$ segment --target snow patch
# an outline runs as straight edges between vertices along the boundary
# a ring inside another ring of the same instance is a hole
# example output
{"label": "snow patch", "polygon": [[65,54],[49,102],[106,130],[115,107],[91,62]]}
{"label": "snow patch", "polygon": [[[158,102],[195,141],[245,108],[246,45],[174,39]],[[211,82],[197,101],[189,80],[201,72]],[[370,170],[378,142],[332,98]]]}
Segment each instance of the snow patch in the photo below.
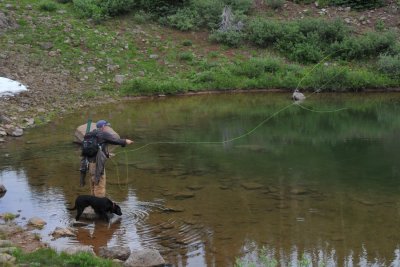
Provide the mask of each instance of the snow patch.
{"label": "snow patch", "polygon": [[12,96],[24,91],[28,90],[26,86],[22,84],[17,81],[12,80],[7,78],[1,77],[0,78],[0,97],[5,96]]}

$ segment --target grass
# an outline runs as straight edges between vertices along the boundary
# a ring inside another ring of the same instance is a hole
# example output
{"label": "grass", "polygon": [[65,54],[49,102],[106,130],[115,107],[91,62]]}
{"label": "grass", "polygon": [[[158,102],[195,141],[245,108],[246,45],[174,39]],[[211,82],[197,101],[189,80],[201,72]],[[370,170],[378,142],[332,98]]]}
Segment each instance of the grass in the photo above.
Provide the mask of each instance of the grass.
{"label": "grass", "polygon": [[[76,17],[72,4],[63,4],[52,2],[56,11],[49,10],[43,11],[43,4],[49,1],[33,2],[26,0],[21,0],[16,12],[22,14],[16,18],[21,26],[16,30],[10,31],[0,39],[0,50],[5,51],[17,51],[27,57],[28,61],[45,66],[50,70],[58,69],[67,71],[78,80],[89,85],[84,97],[89,98],[103,94],[128,95],[175,94],[189,91],[241,89],[261,89],[278,88],[291,90],[297,86],[302,79],[308,80],[300,87],[312,90],[319,87],[326,87],[326,80],[317,77],[321,72],[309,72],[315,65],[305,65],[287,62],[283,57],[269,55],[267,50],[254,47],[244,44],[236,49],[214,45],[206,40],[192,38],[192,33],[182,33],[150,23],[142,24],[136,23],[138,14],[132,14],[108,20],[101,24],[95,24],[83,19]],[[338,80],[336,84],[329,83],[333,86],[339,85],[338,90],[348,90],[357,91],[368,87],[373,88],[399,87],[400,81],[399,77],[387,76],[372,68],[373,64],[355,63],[350,67],[344,62],[343,67],[348,68],[346,80]],[[50,57],[42,45],[47,42],[53,43],[52,51],[59,51],[59,56]],[[114,76],[121,73],[127,78],[125,83],[121,88],[114,84]],[[32,5],[31,21],[22,15],[27,5]],[[13,1],[6,0],[0,3],[0,8]],[[87,72],[88,67],[96,67],[94,72]],[[359,81],[362,78],[367,78],[366,82]],[[157,58],[149,58],[154,54]]]}
{"label": "grass", "polygon": [[122,266],[110,260],[106,260],[92,255],[88,253],[79,253],[71,255],[64,253],[60,253],[48,248],[40,249],[34,252],[30,253],[25,253],[19,249],[14,252],[13,255],[17,259],[16,263],[21,265],[26,264],[29,266],[76,266],[87,267],[92,266],[107,267]]}

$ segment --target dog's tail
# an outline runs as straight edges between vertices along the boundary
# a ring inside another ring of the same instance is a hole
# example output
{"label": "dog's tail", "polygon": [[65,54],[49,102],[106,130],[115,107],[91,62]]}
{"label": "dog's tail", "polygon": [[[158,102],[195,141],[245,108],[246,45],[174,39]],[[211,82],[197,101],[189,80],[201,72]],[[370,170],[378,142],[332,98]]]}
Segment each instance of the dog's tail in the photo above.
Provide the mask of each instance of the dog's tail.
{"label": "dog's tail", "polygon": [[73,208],[68,208],[67,206],[67,210],[71,210],[69,211],[76,210],[77,209],[75,205]]}

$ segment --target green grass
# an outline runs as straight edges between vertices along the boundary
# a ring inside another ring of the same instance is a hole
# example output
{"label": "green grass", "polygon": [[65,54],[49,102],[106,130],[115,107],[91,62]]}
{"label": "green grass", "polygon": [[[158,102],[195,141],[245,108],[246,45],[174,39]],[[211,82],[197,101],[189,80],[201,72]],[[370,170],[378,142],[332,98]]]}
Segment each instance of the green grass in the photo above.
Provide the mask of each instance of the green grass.
{"label": "green grass", "polygon": [[24,253],[19,249],[14,252],[13,255],[17,260],[17,264],[27,264],[30,266],[74,266],[87,267],[92,266],[107,267],[122,266],[112,261],[99,258],[88,253],[78,253],[73,255],[69,255],[65,253],[58,253],[51,249],[46,248],[44,249],[40,249],[34,252],[30,253]]}
{"label": "green grass", "polygon": [[[333,91],[358,91],[367,88],[400,87],[400,76],[386,74],[388,67],[378,69],[374,61],[349,63],[342,60],[336,62],[337,68],[323,68],[323,64],[302,64],[289,61],[283,56],[271,55],[269,48],[259,48],[243,43],[238,49],[213,44],[205,38],[193,38],[193,33],[183,33],[149,22],[149,16],[145,13],[134,13],[110,19],[99,24],[77,17],[72,3],[62,4],[53,1],[58,12],[43,10],[43,4],[49,1],[37,1],[20,0],[15,12],[20,27],[7,33],[0,38],[0,51],[12,51],[23,55],[30,64],[41,66],[49,71],[60,71],[65,70],[78,81],[87,84],[86,89],[82,96],[87,99],[104,95],[133,95],[172,94],[205,90],[266,89],[278,88],[292,90],[300,84],[300,88],[312,90],[316,88]],[[127,78],[123,86],[118,86],[113,82],[116,74],[123,74]],[[43,49],[43,43],[52,43],[51,51],[58,51],[55,57],[48,56],[49,50]],[[14,4],[13,0],[0,1],[0,8],[5,8],[5,4]],[[94,72],[87,72],[88,67],[96,67]],[[333,60],[327,57],[322,63]],[[32,10],[27,9],[27,5],[32,5]],[[149,58],[153,53],[158,58]],[[32,18],[26,20],[27,14]]]}

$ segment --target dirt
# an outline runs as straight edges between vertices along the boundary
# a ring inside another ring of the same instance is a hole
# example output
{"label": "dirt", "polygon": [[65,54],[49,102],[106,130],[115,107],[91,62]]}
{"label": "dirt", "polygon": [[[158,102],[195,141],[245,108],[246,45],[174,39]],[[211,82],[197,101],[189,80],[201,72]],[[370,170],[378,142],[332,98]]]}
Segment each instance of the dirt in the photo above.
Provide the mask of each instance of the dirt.
{"label": "dirt", "polygon": [[[71,75],[69,71],[60,65],[55,69],[50,69],[40,61],[31,59],[22,53],[14,51],[0,51],[0,76],[16,80],[29,86],[29,90],[13,97],[0,97],[0,131],[18,127],[29,127],[27,122],[29,118],[40,118],[36,123],[47,122],[51,112],[55,118],[71,111],[111,100],[109,96],[105,95],[87,100],[84,93],[91,90],[91,85]],[[306,17],[318,17],[332,19],[340,17],[353,27],[356,32],[362,32],[375,27],[378,22],[383,22],[386,27],[400,27],[400,12],[395,0],[387,1],[388,6],[381,8],[359,12],[340,7],[332,7],[320,8],[316,4],[304,5],[299,5],[286,0],[282,9],[274,10],[265,5],[264,1],[255,0],[255,8],[258,13],[265,14],[282,19],[296,19]],[[8,238],[28,253],[42,247],[46,247],[34,233],[28,227],[8,232]],[[194,36],[201,36],[201,49],[211,51],[215,49],[215,44],[208,43],[206,37],[197,34]],[[182,39],[189,37],[189,33],[174,33]],[[11,139],[4,138],[0,134],[0,144]],[[174,31],[168,29],[165,33],[170,33]],[[227,49],[226,53],[235,53]],[[0,32],[0,39],[2,34],[8,34]],[[160,35],[165,38],[164,34]]]}

